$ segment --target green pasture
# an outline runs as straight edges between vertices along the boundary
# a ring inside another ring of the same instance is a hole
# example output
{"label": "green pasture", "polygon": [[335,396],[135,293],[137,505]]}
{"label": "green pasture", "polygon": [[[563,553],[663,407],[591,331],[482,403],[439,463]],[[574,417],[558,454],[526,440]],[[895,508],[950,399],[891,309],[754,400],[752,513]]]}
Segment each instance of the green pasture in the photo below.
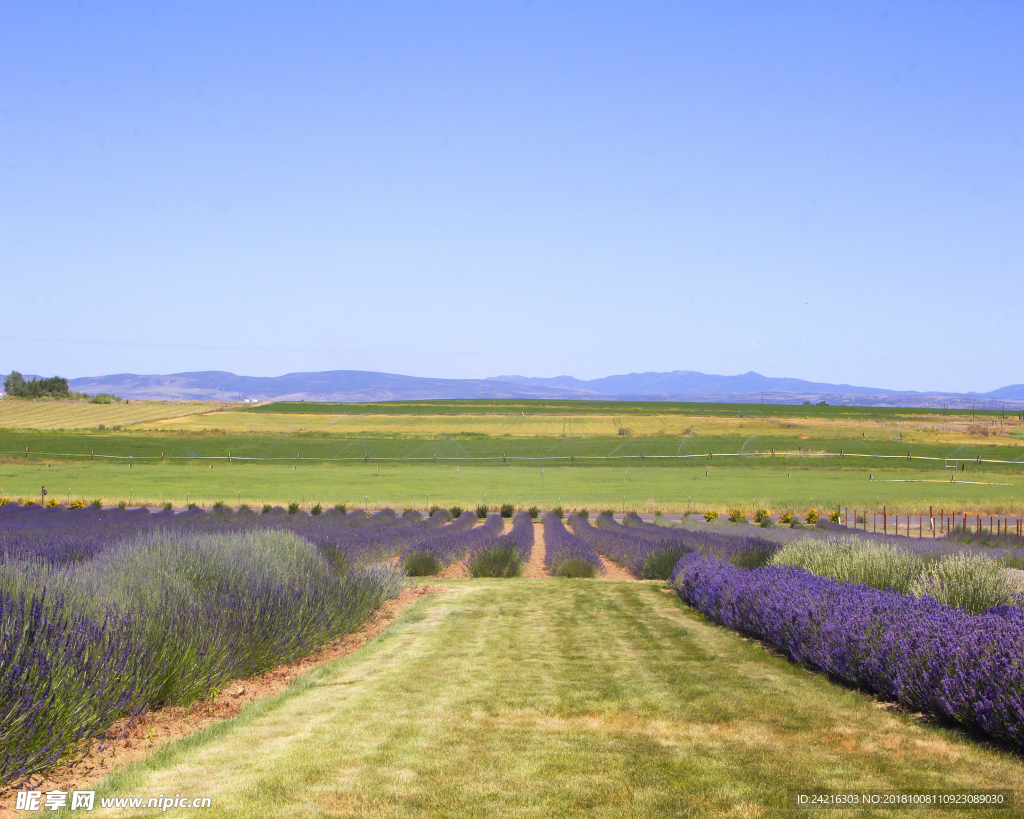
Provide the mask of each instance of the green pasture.
{"label": "green pasture", "polygon": [[[172,744],[99,784],[96,798],[169,795],[212,798],[206,817],[376,817],[771,817],[796,815],[790,789],[925,790],[1003,789],[1024,794],[1024,767],[1018,755],[896,710],[881,709],[873,698],[796,667],[759,644],[706,621],[657,584],[585,580],[441,581],[444,590],[409,609],[395,625],[359,652],[318,668],[275,697],[253,704],[236,717]],[[892,810],[837,810],[828,816],[893,816]],[[959,813],[917,807],[912,814],[923,819]],[[118,811],[122,816],[151,816],[145,809]]]}
{"label": "green pasture", "polygon": [[950,483],[950,473],[892,469],[874,473],[860,469],[782,468],[767,466],[694,466],[671,469],[640,462],[599,467],[404,463],[400,462],[339,464],[301,461],[297,463],[197,462],[117,462],[65,461],[48,464],[29,461],[0,463],[0,495],[38,499],[42,485],[58,501],[101,498],[106,506],[122,501],[184,504],[188,501],[208,506],[219,500],[229,505],[300,502],[309,507],[315,503],[394,508],[512,503],[524,509],[529,506],[676,512],[695,510],[763,506],[775,512],[842,507],[887,509],[903,514],[929,507],[965,509],[995,514],[1020,512],[1024,506],[1024,479],[1021,475],[957,473],[957,483]]}
{"label": "green pasture", "polygon": [[[590,437],[520,437],[466,434],[431,437],[405,436],[358,436],[292,433],[271,434],[121,431],[98,432],[37,430],[0,430],[0,456],[9,460],[89,456],[146,459],[228,458],[293,461],[322,459],[425,462],[478,460],[482,464],[502,465],[510,461],[569,462],[576,466],[607,466],[609,462],[645,460],[644,466],[691,467],[748,465],[752,461],[765,466],[884,469],[891,468],[942,472],[944,459],[981,462],[968,465],[971,470],[992,470],[1024,476],[1024,448],[1005,444],[907,443],[897,440],[819,437],[796,440],[791,436],[706,435],[698,437],[655,435],[643,437],[594,436]],[[832,453],[835,457],[822,459],[814,453]]]}

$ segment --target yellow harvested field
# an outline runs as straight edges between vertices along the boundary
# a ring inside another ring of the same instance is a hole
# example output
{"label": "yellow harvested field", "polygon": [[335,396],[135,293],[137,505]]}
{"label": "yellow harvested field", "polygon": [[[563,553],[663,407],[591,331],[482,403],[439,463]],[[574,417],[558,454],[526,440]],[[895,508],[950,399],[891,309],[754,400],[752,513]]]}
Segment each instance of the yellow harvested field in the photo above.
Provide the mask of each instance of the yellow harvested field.
{"label": "yellow harvested field", "polygon": [[853,421],[848,418],[829,419],[798,417],[743,417],[660,415],[590,415],[531,415],[511,414],[421,415],[254,413],[234,410],[214,411],[191,416],[179,415],[136,424],[135,429],[202,431],[218,430],[227,433],[313,433],[420,437],[446,435],[476,435],[522,437],[580,437],[617,436],[622,428],[631,436],[762,436],[802,438],[846,438],[889,439],[901,434],[904,440],[919,443],[975,443],[1015,445],[1019,443],[1020,422],[985,426],[983,434],[979,422],[941,418],[932,415],[895,421],[870,417]]}
{"label": "yellow harvested field", "polygon": [[25,400],[13,398],[0,399],[0,429],[15,429],[64,430],[98,428],[101,424],[107,427],[125,426],[167,418],[187,416],[195,418],[197,413],[221,407],[220,403],[204,402],[138,401],[105,404],[98,404],[81,401],[41,400]]}
{"label": "yellow harvested field", "polygon": [[616,436],[621,425],[629,427],[632,434],[682,434],[678,417],[658,416],[528,415],[376,415],[278,414],[226,411],[209,413],[188,418],[173,418],[138,425],[138,429],[163,429],[196,431],[217,429],[226,432],[291,433],[300,432],[422,436],[468,434],[527,437]]}

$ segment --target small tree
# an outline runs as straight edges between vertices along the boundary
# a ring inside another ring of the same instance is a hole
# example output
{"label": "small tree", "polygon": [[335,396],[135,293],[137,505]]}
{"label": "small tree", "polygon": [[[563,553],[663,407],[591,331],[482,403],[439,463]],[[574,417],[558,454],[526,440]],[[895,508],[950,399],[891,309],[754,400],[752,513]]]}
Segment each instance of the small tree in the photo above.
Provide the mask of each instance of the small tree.
{"label": "small tree", "polygon": [[25,389],[26,383],[22,374],[16,371],[12,371],[4,380],[4,389],[7,395],[12,396],[20,396]]}

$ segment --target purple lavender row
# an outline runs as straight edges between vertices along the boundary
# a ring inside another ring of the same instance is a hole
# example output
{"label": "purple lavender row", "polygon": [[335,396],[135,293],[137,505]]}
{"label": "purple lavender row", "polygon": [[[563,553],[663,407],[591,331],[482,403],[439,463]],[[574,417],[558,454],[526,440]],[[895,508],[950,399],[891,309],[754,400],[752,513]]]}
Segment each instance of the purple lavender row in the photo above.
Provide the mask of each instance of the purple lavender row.
{"label": "purple lavender row", "polygon": [[[139,641],[128,617],[113,614],[101,625],[76,612],[61,598],[38,596],[10,596],[0,591],[0,695],[0,783],[55,765],[70,750],[101,733],[122,716],[143,707],[150,689],[148,678],[152,661],[148,648]],[[70,719],[57,707],[67,688],[77,688],[83,707]],[[46,677],[45,687],[38,684],[41,676]]]}
{"label": "purple lavender row", "polygon": [[[730,561],[751,559],[755,556],[763,563],[781,547],[776,541],[764,537],[742,528],[720,531],[694,530],[679,528],[669,528],[646,522],[633,512],[625,517],[623,529],[632,530],[666,544],[678,544],[693,552],[709,556],[716,556]],[[619,525],[609,521],[609,529]]]}
{"label": "purple lavender row", "polygon": [[197,508],[183,512],[87,508],[79,510],[8,505],[0,507],[0,556],[40,558],[55,566],[77,563],[95,556],[119,542],[156,531],[222,534],[256,531],[291,531],[324,550],[342,553],[349,565],[362,565],[387,558],[406,550],[416,542],[433,537],[447,518],[442,512],[425,521],[417,512],[399,516],[392,510],[384,510],[368,517],[361,510],[345,514],[331,509],[320,515],[288,514],[280,508],[263,515],[254,511],[205,511]]}
{"label": "purple lavender row", "polygon": [[[549,571],[556,575],[567,576],[593,576],[604,572],[600,558],[592,546],[584,540],[566,529],[560,518],[552,512],[547,512],[543,518],[546,553],[545,564]],[[592,566],[592,570],[588,575],[585,564]]]}
{"label": "purple lavender row", "polygon": [[512,529],[508,534],[501,534],[492,541],[482,543],[472,550],[470,554],[470,560],[484,551],[491,548],[509,545],[515,548],[520,561],[525,564],[529,562],[534,542],[534,531],[533,520],[528,512],[522,511],[514,514]]}
{"label": "purple lavender row", "polygon": [[1014,607],[995,607],[977,616],[941,605],[932,598],[919,598],[852,584],[842,585],[795,568],[772,566],[750,570],[737,568],[717,559],[692,554],[680,559],[671,581],[684,601],[720,624],[757,637],[784,651],[792,660],[827,672],[849,683],[915,709],[936,714],[1018,744],[1024,744],[1024,611]]}
{"label": "purple lavender row", "polygon": [[400,592],[402,575],[386,564],[342,572],[306,540],[288,532],[202,533],[180,531],[155,531],[116,544],[89,560],[57,567],[30,560],[0,561],[0,784],[74,756],[88,740],[102,733],[118,718],[161,704],[188,704],[233,678],[245,677],[310,653],[332,637],[355,629],[382,602]]}
{"label": "purple lavender row", "polygon": [[419,552],[427,552],[436,557],[442,567],[457,561],[475,550],[490,545],[503,533],[504,521],[499,514],[490,514],[482,526],[471,528],[478,518],[475,512],[467,510],[453,523],[442,528],[434,537],[421,541],[410,551]]}
{"label": "purple lavender row", "polygon": [[737,562],[756,565],[764,563],[779,548],[776,543],[753,535],[728,532],[714,532],[671,529],[646,523],[636,516],[627,517],[631,525],[619,525],[608,514],[601,514],[594,527],[583,516],[575,515],[569,519],[575,533],[592,545],[596,551],[626,568],[637,577],[643,579],[667,579],[675,565],[683,555],[693,552],[720,557]]}

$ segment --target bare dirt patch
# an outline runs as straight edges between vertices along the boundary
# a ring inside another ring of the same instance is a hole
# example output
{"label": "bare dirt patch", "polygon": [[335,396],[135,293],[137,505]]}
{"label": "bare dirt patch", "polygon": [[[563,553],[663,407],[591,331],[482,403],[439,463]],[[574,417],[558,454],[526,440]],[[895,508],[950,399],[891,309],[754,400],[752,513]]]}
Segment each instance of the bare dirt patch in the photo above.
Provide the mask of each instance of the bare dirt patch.
{"label": "bare dirt patch", "polygon": [[146,756],[170,740],[186,736],[215,722],[236,716],[246,704],[277,693],[288,687],[298,676],[318,666],[355,652],[397,620],[402,611],[423,597],[444,590],[439,587],[405,588],[397,598],[386,602],[356,631],[337,639],[318,652],[294,664],[279,666],[259,676],[227,683],[216,697],[185,707],[171,707],[154,710],[132,720],[126,719],[113,726],[105,738],[96,742],[84,758],[70,765],[0,788],[0,819],[13,819],[23,814],[14,810],[14,795],[17,790],[57,791],[85,790],[116,769]]}
{"label": "bare dirt patch", "polygon": [[527,578],[547,578],[552,577],[545,567],[546,553],[546,549],[544,537],[544,529],[543,525],[534,523],[534,543],[531,552],[530,560],[525,569],[523,576]]}
{"label": "bare dirt patch", "polygon": [[637,580],[632,574],[621,566],[602,555],[598,555],[602,563],[603,573],[602,578],[608,580]]}
{"label": "bare dirt patch", "polygon": [[469,578],[470,574],[468,566],[468,557],[448,565],[435,576],[441,579],[462,579]]}

